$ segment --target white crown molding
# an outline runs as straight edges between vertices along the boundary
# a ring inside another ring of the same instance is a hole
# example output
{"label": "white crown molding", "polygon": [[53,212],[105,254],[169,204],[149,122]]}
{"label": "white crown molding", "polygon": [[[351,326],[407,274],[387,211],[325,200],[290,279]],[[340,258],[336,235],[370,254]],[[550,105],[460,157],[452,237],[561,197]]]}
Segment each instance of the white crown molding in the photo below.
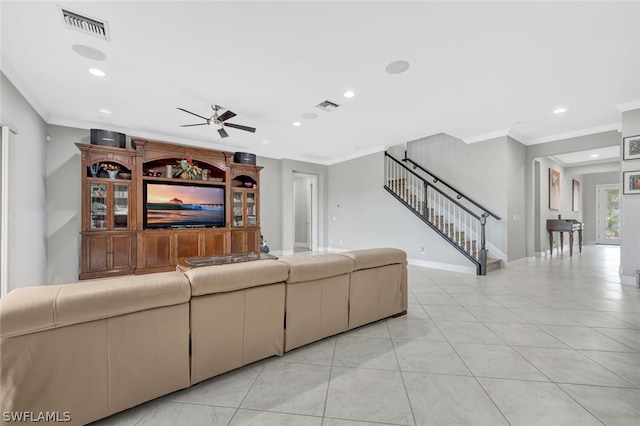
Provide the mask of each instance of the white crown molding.
{"label": "white crown molding", "polygon": [[475,143],[506,136],[512,131],[508,127],[507,129],[503,129],[492,132],[460,139],[465,143],[470,144]]}
{"label": "white crown molding", "polygon": [[620,131],[620,123],[612,123],[596,127],[578,130],[546,136],[538,138],[531,139],[527,145],[532,145],[556,141],[578,137],[583,136],[611,131],[613,130]]}
{"label": "white crown molding", "polygon": [[[501,137],[508,136],[516,140],[524,145],[532,145],[572,138],[577,137],[605,132],[613,130],[620,132],[621,127],[620,123],[611,123],[606,125],[572,131],[530,139],[514,130],[509,128],[461,139],[464,143],[469,144],[485,141]],[[623,104],[629,106],[629,110],[640,108],[640,101],[635,103]]]}
{"label": "white crown molding", "polygon": [[637,109],[640,109],[640,100],[635,100],[637,101],[634,101],[617,105],[616,106],[617,109],[621,112],[625,112]]}
{"label": "white crown molding", "polygon": [[510,129],[508,134],[507,136],[512,138],[524,145],[528,145],[530,140],[523,135],[512,129]]}
{"label": "white crown molding", "polygon": [[473,136],[466,138],[461,139],[464,143],[469,144],[490,140],[495,138],[508,136],[512,138],[525,145],[529,144],[528,140],[525,136],[510,128],[507,128],[484,134]]}

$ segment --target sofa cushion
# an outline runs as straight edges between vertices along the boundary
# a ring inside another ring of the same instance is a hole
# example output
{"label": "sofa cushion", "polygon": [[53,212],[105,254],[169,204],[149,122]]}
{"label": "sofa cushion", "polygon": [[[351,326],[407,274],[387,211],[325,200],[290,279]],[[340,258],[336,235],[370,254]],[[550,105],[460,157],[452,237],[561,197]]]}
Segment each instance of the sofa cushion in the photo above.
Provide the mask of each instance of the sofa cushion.
{"label": "sofa cushion", "polygon": [[0,300],[0,336],[6,337],[131,313],[158,307],[169,306],[187,302],[191,295],[189,282],[182,273],[169,272],[145,275],[117,277],[78,283],[48,286],[42,286],[19,288],[12,291]]}
{"label": "sofa cushion", "polygon": [[258,261],[246,262],[234,264],[227,264],[193,268],[184,272],[191,284],[191,291],[193,296],[199,296],[208,294],[228,292],[246,288],[277,283],[285,281],[288,275],[288,266],[275,260],[260,260]]}
{"label": "sofa cushion", "polygon": [[353,272],[353,261],[347,257],[336,254],[330,254],[318,255],[304,255],[288,257],[277,261],[288,265],[289,273],[287,283],[291,284],[293,283],[304,282],[337,276]]}
{"label": "sofa cushion", "polygon": [[360,270],[367,269],[394,264],[407,265],[406,254],[404,251],[392,248],[375,248],[371,249],[367,249],[344,252],[340,254],[353,259],[354,265],[354,270]]}

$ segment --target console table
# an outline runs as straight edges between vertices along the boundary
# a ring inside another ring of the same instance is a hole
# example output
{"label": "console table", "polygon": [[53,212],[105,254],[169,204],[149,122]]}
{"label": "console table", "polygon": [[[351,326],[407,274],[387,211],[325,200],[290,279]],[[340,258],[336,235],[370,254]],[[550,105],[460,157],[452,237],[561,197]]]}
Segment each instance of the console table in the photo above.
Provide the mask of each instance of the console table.
{"label": "console table", "polygon": [[547,230],[549,235],[550,255],[552,255],[553,249],[553,232],[560,232],[560,243],[559,250],[562,250],[563,242],[563,232],[569,232],[569,247],[570,257],[573,253],[574,232],[578,231],[579,250],[581,254],[582,249],[584,224],[583,223],[573,219],[549,219],[547,222]]}

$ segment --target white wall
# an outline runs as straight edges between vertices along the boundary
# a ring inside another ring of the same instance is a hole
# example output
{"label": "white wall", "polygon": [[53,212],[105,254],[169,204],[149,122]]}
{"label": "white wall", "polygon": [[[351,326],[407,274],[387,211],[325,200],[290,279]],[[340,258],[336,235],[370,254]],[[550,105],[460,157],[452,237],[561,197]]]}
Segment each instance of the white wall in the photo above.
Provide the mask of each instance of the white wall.
{"label": "white wall", "polygon": [[282,250],[282,165],[280,160],[263,157],[257,157],[257,165],[264,167],[260,173],[260,218],[261,232],[268,245],[271,250]]}
{"label": "white wall", "polygon": [[47,130],[50,140],[46,145],[47,159],[47,193],[48,247],[49,258],[47,270],[47,282],[53,284],[77,281],[79,270],[81,241],[80,237],[81,223],[81,178],[82,174],[80,152],[75,145],[76,142],[90,143],[90,131],[86,129],[80,129],[61,126],[48,125]]}
{"label": "white wall", "polygon": [[[620,247],[621,257],[621,272],[623,283],[628,284],[635,284],[636,270],[640,270],[640,194],[625,195],[623,194],[621,198],[621,243]],[[622,113],[622,137],[633,136],[640,135],[640,109],[624,112]],[[621,163],[622,172],[640,170],[640,160],[628,160]]]}
{"label": "white wall", "polygon": [[526,257],[526,222],[525,193],[523,189],[525,184],[525,173],[526,147],[519,142],[507,136],[507,158],[506,162],[507,166],[507,215],[502,219],[507,225],[507,233],[508,261],[514,261]]}
{"label": "white wall", "polygon": [[46,284],[47,246],[45,138],[46,134],[46,123],[29,104],[2,72],[0,74],[0,121],[16,131],[10,151],[9,161],[11,165],[9,184],[11,203],[8,207],[9,211],[9,240],[8,289],[36,285]]}

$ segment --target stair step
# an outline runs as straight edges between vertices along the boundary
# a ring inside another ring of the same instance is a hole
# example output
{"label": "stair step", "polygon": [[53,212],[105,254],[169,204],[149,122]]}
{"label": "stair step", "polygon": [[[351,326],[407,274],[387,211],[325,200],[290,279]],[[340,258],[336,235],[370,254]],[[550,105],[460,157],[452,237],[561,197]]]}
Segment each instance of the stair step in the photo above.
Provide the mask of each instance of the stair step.
{"label": "stair step", "polygon": [[497,259],[492,259],[488,258],[486,262],[486,271],[487,273],[495,271],[501,269],[502,261],[503,260]]}

